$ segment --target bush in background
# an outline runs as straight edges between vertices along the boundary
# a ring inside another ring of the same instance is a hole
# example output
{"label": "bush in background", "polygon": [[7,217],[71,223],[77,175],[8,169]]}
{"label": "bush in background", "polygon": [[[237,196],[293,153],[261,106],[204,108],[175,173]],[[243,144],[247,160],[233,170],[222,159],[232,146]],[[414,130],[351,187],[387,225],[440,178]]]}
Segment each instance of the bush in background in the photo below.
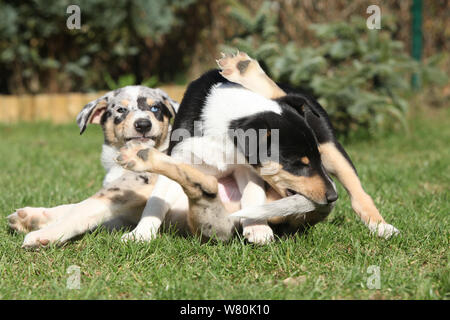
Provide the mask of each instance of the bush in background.
{"label": "bush in background", "polygon": [[[182,31],[196,7],[200,0],[119,0],[115,1],[101,0],[54,1],[46,0],[20,1],[8,1],[0,0],[0,83],[0,93],[31,93],[103,90],[122,82],[129,84],[132,79],[135,83],[173,80],[178,72],[185,72],[188,55],[181,55],[177,49],[186,45],[196,37]],[[66,25],[66,21],[70,14],[65,13],[70,4],[77,4],[81,9],[81,30],[69,30]]]}
{"label": "bush in background", "polygon": [[248,7],[233,1],[230,14],[241,26],[240,32],[236,34],[225,49],[227,51],[237,48],[248,53],[260,61],[274,80],[306,90],[316,97],[329,114],[338,133],[347,133],[361,129],[373,133],[400,125],[406,126],[405,116],[409,107],[405,97],[412,94],[411,77],[414,72],[418,75],[423,85],[446,83],[446,75],[436,67],[443,56],[431,57],[426,65],[419,63],[404,52],[403,43],[392,39],[391,34],[397,29],[393,19],[383,15],[383,28],[379,30],[368,30],[364,18],[352,18],[350,23],[338,22],[323,24],[311,24],[310,29],[315,33],[315,46],[301,46],[293,41],[281,42],[278,26],[278,3],[266,1],[254,15]]}

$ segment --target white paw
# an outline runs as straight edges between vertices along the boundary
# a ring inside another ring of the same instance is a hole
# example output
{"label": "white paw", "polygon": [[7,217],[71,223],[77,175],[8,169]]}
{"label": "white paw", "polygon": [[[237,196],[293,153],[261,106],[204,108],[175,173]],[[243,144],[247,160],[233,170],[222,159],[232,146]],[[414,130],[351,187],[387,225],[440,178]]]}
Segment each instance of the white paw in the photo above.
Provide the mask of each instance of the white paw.
{"label": "white paw", "polygon": [[274,240],[274,235],[272,229],[267,225],[254,225],[250,226],[247,226],[243,228],[243,234],[246,239],[251,243],[258,244],[263,245],[261,244],[266,244]]}
{"label": "white paw", "polygon": [[143,229],[137,228],[130,232],[125,234],[121,237],[121,241],[126,242],[130,241],[143,242],[148,242],[156,238],[157,234],[157,228],[156,230],[151,228]]}
{"label": "white paw", "polygon": [[42,208],[24,207],[26,208],[17,209],[17,211],[7,217],[9,227],[14,230],[26,233],[35,230],[39,229],[45,226],[49,220],[49,216],[46,208]]}
{"label": "white paw", "polygon": [[393,236],[397,235],[401,232],[399,230],[390,224],[385,223],[381,223],[379,224],[369,224],[369,226],[368,226],[370,230],[373,234],[377,234],[380,237],[384,237],[382,238],[388,239]]}
{"label": "white paw", "polygon": [[24,239],[22,246],[22,248],[30,249],[31,248],[38,248],[42,246],[46,246],[50,243],[53,242],[49,236],[39,230],[38,231],[34,231],[27,234]]}

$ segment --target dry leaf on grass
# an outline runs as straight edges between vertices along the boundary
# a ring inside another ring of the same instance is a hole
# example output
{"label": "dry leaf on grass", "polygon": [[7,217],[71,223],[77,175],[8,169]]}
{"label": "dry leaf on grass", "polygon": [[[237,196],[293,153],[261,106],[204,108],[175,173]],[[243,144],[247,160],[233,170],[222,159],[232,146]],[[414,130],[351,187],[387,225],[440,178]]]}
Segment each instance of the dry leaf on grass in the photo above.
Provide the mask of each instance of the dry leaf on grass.
{"label": "dry leaf on grass", "polygon": [[293,277],[289,277],[282,281],[282,283],[286,286],[294,286],[299,285],[303,283],[307,280],[307,277],[303,275],[304,276]]}

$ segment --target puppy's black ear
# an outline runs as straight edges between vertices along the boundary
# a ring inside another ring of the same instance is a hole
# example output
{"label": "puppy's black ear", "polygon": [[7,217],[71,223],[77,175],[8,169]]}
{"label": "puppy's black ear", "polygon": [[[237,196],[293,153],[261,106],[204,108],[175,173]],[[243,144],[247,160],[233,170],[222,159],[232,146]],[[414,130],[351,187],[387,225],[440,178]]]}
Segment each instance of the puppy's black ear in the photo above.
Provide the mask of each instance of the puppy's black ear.
{"label": "puppy's black ear", "polygon": [[84,132],[86,128],[89,123],[99,124],[101,118],[107,107],[108,103],[108,97],[105,96],[90,102],[84,106],[78,115],[76,119],[78,125],[80,129],[80,135]]}
{"label": "puppy's black ear", "polygon": [[317,117],[320,118],[320,115],[314,107],[310,105],[309,101],[302,96],[294,94],[289,94],[287,95],[282,97],[276,100],[279,102],[284,103],[290,106],[296,110],[303,118],[308,111],[312,113]]}

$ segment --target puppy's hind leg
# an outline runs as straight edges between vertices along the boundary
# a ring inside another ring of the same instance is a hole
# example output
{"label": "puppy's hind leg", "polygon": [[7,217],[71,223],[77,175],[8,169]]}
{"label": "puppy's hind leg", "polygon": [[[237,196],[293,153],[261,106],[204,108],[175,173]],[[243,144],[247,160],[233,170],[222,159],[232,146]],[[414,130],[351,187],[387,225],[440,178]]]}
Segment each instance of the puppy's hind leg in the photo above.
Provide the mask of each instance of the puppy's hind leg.
{"label": "puppy's hind leg", "polygon": [[11,215],[7,216],[8,222],[9,227],[14,230],[18,232],[27,233],[36,230],[41,229],[53,222],[66,213],[71,210],[72,207],[77,204],[67,204],[51,208],[37,207],[25,207],[17,210]]}
{"label": "puppy's hind leg", "polygon": [[112,220],[121,217],[129,221],[137,221],[143,209],[152,187],[144,182],[135,184],[134,174],[129,177],[123,177],[101,189],[97,194],[71,207],[67,212],[61,215],[58,219],[47,226],[41,229],[28,233],[25,238],[22,247],[27,248],[32,248],[53,243],[61,244],[74,237],[94,229],[101,224]]}
{"label": "puppy's hind leg", "polygon": [[222,203],[218,194],[218,184],[217,179],[213,176],[207,175],[189,165],[179,162],[155,149],[149,149],[129,148],[123,150],[119,160],[122,165],[131,170],[148,171],[162,175],[178,183],[183,189],[189,200],[189,211],[188,222],[192,232],[200,235],[204,238],[215,238],[219,240],[226,240],[230,239],[239,223],[239,219],[235,218],[230,218],[228,213]]}

